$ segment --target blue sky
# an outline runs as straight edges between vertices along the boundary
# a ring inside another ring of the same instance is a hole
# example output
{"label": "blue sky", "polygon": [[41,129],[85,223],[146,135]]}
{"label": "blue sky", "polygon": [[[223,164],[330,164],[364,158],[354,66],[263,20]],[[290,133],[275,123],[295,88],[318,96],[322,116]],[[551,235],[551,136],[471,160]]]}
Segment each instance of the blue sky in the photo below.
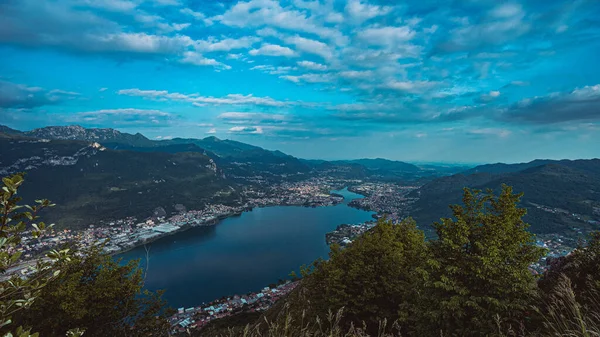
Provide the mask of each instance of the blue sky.
{"label": "blue sky", "polygon": [[291,1],[105,0],[0,0],[0,123],[23,130],[45,126],[77,124],[87,127],[109,127],[128,132],[140,132],[153,139],[214,136],[242,141],[306,158],[342,159],[364,157],[380,157],[410,161],[485,162],[518,162],[541,158],[588,158],[600,156],[600,1],[578,1],[426,1]]}

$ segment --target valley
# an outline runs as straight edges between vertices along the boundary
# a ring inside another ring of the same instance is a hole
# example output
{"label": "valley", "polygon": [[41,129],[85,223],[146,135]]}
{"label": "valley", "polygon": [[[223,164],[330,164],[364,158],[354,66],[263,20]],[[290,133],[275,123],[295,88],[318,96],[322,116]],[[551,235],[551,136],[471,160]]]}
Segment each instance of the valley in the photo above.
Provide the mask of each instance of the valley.
{"label": "valley", "polygon": [[[3,127],[0,136],[0,171],[3,176],[25,171],[28,183],[21,192],[25,199],[36,198],[40,193],[58,205],[44,213],[44,220],[56,223],[56,228],[38,240],[26,235],[21,246],[26,262],[49,248],[72,244],[82,250],[104,241],[103,251],[128,261],[140,258],[143,267],[149,261],[146,287],[151,290],[168,289],[166,297],[170,304],[182,308],[170,319],[177,329],[189,326],[200,327],[234,312],[248,312],[235,304],[242,300],[252,301],[254,310],[265,311],[293,286],[270,287],[268,291],[252,292],[278,280],[286,280],[290,271],[319,257],[326,258],[332,243],[347,246],[373,227],[377,218],[384,218],[395,223],[412,216],[429,239],[437,237],[431,224],[451,214],[448,205],[460,202],[463,187],[498,190],[504,183],[525,194],[521,204],[529,210],[524,220],[531,224],[530,230],[538,235],[537,245],[549,249],[548,257],[566,256],[589,232],[600,228],[600,160],[557,161],[539,160],[522,164],[495,164],[472,167],[432,165],[422,166],[377,158],[341,161],[305,160],[243,143],[215,138],[152,141],[140,134],[132,135],[108,129],[87,129],[79,127],[52,127],[22,132]],[[534,273],[543,273],[547,268],[545,257],[530,267]],[[26,267],[13,270],[27,276]],[[201,285],[199,292],[191,284]],[[193,263],[193,273],[186,269]]]}

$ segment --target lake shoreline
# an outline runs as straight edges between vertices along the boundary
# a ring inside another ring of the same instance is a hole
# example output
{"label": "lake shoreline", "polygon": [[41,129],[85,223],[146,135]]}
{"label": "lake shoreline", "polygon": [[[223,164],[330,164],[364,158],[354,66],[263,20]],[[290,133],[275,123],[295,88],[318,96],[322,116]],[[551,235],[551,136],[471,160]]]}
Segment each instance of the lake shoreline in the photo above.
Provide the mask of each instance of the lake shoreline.
{"label": "lake shoreline", "polygon": [[253,207],[249,207],[241,211],[239,211],[229,214],[218,215],[216,219],[209,221],[211,222],[198,225],[185,225],[176,230],[153,237],[140,243],[136,243],[121,250],[110,252],[109,255],[113,256],[125,253],[135,249],[152,243],[160,239],[195,228],[217,226],[224,220],[229,218],[238,217],[245,213],[255,211],[253,210],[259,208],[282,207],[301,207],[306,208],[329,207],[333,207],[343,203],[346,199],[344,196],[333,192],[332,195],[339,196],[343,198],[342,202],[336,204],[315,206],[316,205],[294,204],[275,204]]}
{"label": "lake shoreline", "polygon": [[153,242],[147,260],[145,248],[130,247],[127,252],[114,255],[124,263],[133,260],[139,260],[141,269],[148,263],[152,266],[149,270],[146,282],[146,288],[151,291],[162,289],[168,290],[165,299],[174,307],[196,306],[200,303],[235,294],[242,294],[263,288],[268,284],[287,279],[291,271],[297,271],[298,267],[320,258],[327,258],[330,249],[325,240],[325,235],[341,224],[357,224],[372,220],[372,213],[359,210],[347,206],[348,201],[362,196],[343,190],[344,200],[331,207],[307,207],[303,205],[274,205],[255,207],[250,211],[243,211],[239,218],[233,214],[223,215],[219,221],[215,221],[205,228],[194,230],[188,234],[182,232],[196,226],[192,226],[169,234],[176,234],[168,239]]}

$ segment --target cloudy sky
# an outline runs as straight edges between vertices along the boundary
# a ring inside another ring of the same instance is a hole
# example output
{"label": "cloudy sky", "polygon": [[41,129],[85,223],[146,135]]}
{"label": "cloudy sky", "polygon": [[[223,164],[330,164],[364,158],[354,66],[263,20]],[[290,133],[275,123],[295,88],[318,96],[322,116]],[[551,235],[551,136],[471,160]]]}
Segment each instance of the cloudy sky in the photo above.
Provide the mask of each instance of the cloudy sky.
{"label": "cloudy sky", "polygon": [[292,1],[108,0],[0,0],[0,123],[23,130],[50,125],[78,124],[87,127],[109,127],[128,132],[140,132],[153,139],[214,136],[242,141],[306,158],[342,159],[364,157],[383,157],[407,161],[486,162],[518,162],[541,158],[600,158],[600,1],[562,1],[538,0],[506,2],[498,0],[404,1],[349,0]]}

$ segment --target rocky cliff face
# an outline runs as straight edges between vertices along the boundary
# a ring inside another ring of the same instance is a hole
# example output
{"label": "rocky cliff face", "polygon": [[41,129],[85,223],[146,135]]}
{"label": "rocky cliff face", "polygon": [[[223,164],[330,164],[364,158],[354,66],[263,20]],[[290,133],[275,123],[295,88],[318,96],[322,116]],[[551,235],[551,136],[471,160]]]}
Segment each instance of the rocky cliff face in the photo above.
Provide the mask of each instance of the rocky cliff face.
{"label": "rocky cliff face", "polygon": [[50,126],[32,130],[33,131],[24,132],[23,135],[34,138],[45,139],[78,140],[97,142],[109,142],[126,144],[134,146],[152,146],[153,142],[144,136],[138,133],[134,135],[107,128],[84,128],[77,125],[71,126]]}
{"label": "rocky cliff face", "polygon": [[[80,144],[68,147],[55,147],[50,145],[50,140],[38,139],[40,140],[15,140],[8,143],[20,148],[37,148],[28,154],[26,150],[22,153],[23,157],[17,158],[10,160],[12,156],[6,153],[5,160],[0,161],[0,176],[10,175],[19,172],[25,172],[45,167],[60,166],[75,166],[81,157],[89,158],[106,149],[98,143],[94,143],[86,145]],[[7,144],[2,144],[6,147],[11,146]]]}

